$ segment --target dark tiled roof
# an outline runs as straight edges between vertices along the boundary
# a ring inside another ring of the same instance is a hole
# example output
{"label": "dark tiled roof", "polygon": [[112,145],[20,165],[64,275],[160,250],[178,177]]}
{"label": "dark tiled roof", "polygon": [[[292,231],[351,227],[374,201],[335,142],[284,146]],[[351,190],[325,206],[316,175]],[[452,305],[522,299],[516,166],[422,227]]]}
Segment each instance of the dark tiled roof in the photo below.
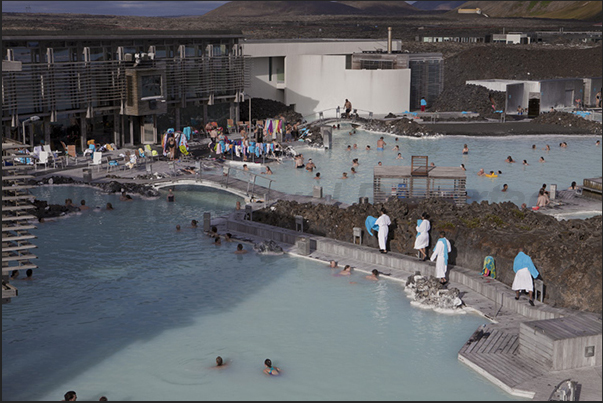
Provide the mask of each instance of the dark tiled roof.
{"label": "dark tiled roof", "polygon": [[2,40],[34,39],[38,40],[53,39],[75,40],[98,39],[122,39],[126,38],[137,39],[162,38],[240,38],[245,37],[240,30],[164,30],[139,29],[135,30],[90,30],[68,31],[63,30],[53,31],[27,30],[2,30]]}

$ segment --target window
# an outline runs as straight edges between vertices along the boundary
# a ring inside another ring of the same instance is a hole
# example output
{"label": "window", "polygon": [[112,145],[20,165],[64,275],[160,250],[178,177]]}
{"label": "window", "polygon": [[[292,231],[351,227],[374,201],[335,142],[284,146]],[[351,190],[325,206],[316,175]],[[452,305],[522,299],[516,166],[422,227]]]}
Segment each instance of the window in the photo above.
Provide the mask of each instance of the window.
{"label": "window", "polygon": [[141,77],[141,81],[142,87],[141,96],[143,99],[149,97],[158,97],[162,95],[161,86],[161,75],[149,75]]}
{"label": "window", "polygon": [[126,89],[127,87],[126,101],[128,106],[133,106],[134,104],[134,90],[133,77],[131,76],[126,76]]}
{"label": "window", "polygon": [[272,57],[269,57],[268,62],[268,80],[271,81],[272,81]]}

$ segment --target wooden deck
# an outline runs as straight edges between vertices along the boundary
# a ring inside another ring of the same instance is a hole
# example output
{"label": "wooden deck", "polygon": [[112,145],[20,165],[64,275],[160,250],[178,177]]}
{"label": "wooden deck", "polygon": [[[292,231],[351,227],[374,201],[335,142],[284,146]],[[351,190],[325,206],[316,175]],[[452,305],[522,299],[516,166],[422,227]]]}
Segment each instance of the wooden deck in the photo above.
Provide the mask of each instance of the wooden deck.
{"label": "wooden deck", "polygon": [[[465,363],[497,385],[504,389],[507,393],[528,398],[534,398],[534,392],[522,389],[521,385],[532,379],[542,376],[549,370],[543,366],[519,356],[519,326],[488,324],[484,327],[480,327],[460,350],[458,354],[459,360]],[[480,329],[483,335],[479,338]]]}

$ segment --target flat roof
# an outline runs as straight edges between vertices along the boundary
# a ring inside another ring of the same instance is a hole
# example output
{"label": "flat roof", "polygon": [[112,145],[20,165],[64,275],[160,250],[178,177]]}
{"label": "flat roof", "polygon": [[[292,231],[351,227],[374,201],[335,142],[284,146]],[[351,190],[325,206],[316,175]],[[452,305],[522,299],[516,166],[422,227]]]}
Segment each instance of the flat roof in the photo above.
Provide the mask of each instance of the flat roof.
{"label": "flat roof", "polygon": [[161,39],[172,38],[176,39],[187,38],[241,38],[245,36],[240,30],[138,30],[96,30],[64,31],[45,31],[23,30],[11,30],[7,31],[3,30],[2,35],[2,41],[13,40],[93,40],[104,39],[109,40],[132,39]]}

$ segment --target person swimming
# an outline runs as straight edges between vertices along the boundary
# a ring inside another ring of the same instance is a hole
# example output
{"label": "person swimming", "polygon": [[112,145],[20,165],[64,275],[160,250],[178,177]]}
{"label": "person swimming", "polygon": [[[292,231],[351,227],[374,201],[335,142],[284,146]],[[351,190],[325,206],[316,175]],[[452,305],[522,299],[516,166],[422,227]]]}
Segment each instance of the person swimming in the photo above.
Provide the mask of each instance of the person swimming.
{"label": "person swimming", "polygon": [[462,154],[464,155],[468,154],[469,151],[468,146],[467,144],[464,144],[464,149],[463,147]]}
{"label": "person swimming", "polygon": [[266,367],[263,371],[266,375],[276,376],[280,375],[280,368],[273,366],[272,362],[270,359],[266,359],[264,363]]}

